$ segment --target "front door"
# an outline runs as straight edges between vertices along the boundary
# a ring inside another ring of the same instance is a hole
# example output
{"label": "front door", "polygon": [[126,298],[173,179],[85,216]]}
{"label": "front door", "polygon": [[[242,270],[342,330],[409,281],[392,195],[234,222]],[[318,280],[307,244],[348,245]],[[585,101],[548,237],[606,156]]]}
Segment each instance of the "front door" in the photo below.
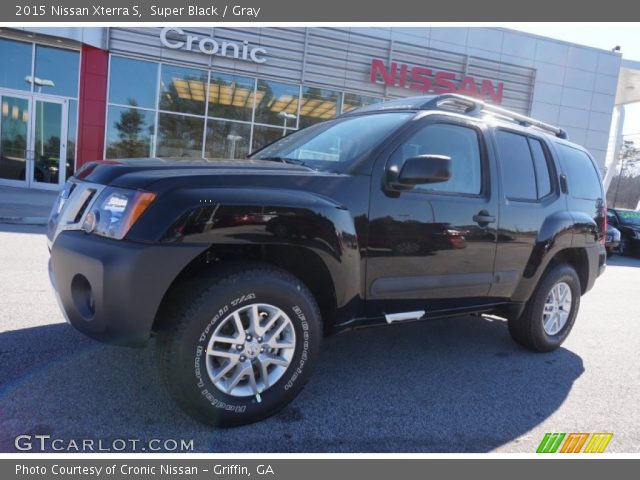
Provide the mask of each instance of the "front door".
{"label": "front door", "polygon": [[390,192],[384,188],[384,177],[372,181],[367,258],[367,296],[370,316],[396,313],[425,311],[427,315],[487,303],[493,279],[498,211],[497,192],[490,187],[495,173],[488,156],[484,133],[480,125],[453,118],[430,116],[421,121],[397,143],[393,151],[379,159],[378,175],[385,175],[390,169],[399,171],[407,158],[429,154],[451,157],[452,176],[447,182],[418,185],[407,191]]}
{"label": "front door", "polygon": [[52,189],[59,189],[66,181],[67,161],[66,141],[67,137],[68,104],[67,100],[38,95],[26,96],[0,93],[0,184],[4,185]]}
{"label": "front door", "polygon": [[49,189],[58,189],[64,184],[67,167],[67,160],[66,149],[68,102],[64,100],[35,96],[32,99],[31,149],[28,158],[30,160],[29,179],[30,186]]}

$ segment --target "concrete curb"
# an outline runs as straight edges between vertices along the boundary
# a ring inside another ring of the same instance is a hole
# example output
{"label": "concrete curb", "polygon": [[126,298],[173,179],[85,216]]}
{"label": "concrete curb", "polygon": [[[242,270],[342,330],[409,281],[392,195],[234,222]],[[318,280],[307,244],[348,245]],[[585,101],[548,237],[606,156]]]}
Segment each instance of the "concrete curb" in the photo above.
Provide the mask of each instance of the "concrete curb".
{"label": "concrete curb", "polygon": [[8,224],[27,225],[36,225],[43,226],[47,225],[48,221],[48,217],[30,217],[8,216],[0,216],[0,223]]}

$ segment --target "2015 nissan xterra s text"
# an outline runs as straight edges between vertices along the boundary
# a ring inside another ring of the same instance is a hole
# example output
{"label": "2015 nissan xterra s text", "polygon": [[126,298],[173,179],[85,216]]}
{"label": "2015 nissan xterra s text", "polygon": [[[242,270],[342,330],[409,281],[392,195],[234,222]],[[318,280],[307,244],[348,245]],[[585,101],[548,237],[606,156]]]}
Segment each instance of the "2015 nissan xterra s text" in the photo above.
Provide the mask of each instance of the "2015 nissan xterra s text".
{"label": "2015 nissan xterra s text", "polygon": [[272,414],[296,397],[311,374],[323,335],[358,326],[484,313],[507,317],[510,334],[521,346],[544,353],[560,346],[574,325],[582,297],[605,267],[606,208],[598,169],[587,151],[567,141],[562,129],[478,101],[452,94],[395,100],[367,107],[293,133],[252,154],[248,160],[181,161],[142,159],[89,163],[70,179],[53,209],[48,228],[51,279],[65,317],[77,329],[94,338],[129,345],[143,345],[153,333],[157,336],[159,369],[170,393],[187,412],[204,422],[222,427],[252,422]]}

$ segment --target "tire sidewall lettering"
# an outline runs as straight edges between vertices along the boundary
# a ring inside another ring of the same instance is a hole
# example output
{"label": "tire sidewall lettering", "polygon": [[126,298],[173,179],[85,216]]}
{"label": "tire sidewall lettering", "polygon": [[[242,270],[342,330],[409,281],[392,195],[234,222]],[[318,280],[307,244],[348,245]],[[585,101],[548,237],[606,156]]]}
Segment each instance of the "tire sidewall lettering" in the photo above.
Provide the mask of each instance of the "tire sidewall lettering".
{"label": "tire sidewall lettering", "polygon": [[[198,336],[194,352],[193,369],[196,387],[201,397],[214,408],[240,414],[245,413],[248,406],[258,403],[255,397],[238,397],[245,401],[239,404],[228,400],[234,398],[219,391],[213,384],[208,376],[206,364],[207,359],[206,350],[211,334],[219,321],[246,304],[259,302],[270,303],[266,300],[257,300],[258,295],[252,291],[234,298],[223,306],[219,308]],[[283,378],[273,388],[282,388],[286,391],[290,390],[301,376],[309,357],[310,339],[309,323],[302,307],[297,304],[290,304],[285,307],[281,306],[289,314],[292,319],[297,318],[298,322],[293,322],[296,333],[304,341],[298,343],[293,359],[297,364],[294,369],[293,362],[289,367]],[[288,377],[286,383],[280,383]],[[269,392],[269,388],[262,396]],[[247,406],[246,401],[251,403]]]}

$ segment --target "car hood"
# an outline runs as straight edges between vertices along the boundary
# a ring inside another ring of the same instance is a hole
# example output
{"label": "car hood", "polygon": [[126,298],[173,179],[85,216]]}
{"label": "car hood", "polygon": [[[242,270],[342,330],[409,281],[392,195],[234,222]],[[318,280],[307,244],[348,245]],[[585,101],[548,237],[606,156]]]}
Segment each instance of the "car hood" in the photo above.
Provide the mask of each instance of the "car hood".
{"label": "car hood", "polygon": [[141,159],[109,160],[89,163],[84,166],[74,175],[76,179],[93,183],[128,188],[147,188],[154,183],[171,178],[186,177],[196,177],[200,178],[212,176],[236,175],[310,175],[317,171],[305,166],[267,161],[246,159],[215,159],[211,160],[197,159],[173,159],[145,158]]}

